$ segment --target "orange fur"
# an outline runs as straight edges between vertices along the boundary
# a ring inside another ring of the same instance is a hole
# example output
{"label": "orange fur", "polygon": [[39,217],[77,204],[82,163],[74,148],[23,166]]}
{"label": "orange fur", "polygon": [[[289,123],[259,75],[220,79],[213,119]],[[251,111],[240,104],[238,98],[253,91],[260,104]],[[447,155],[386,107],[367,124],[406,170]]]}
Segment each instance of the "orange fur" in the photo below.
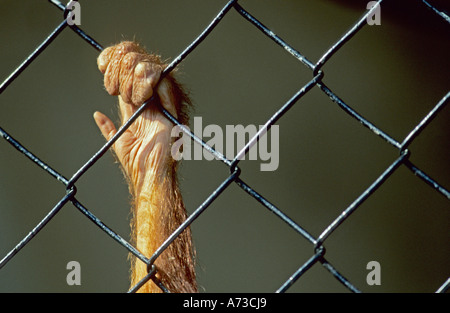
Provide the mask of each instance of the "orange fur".
{"label": "orange fur", "polygon": [[[134,200],[133,235],[137,249],[149,258],[153,253],[164,241],[186,218],[186,212],[178,185],[176,174],[176,164],[171,159],[169,146],[170,140],[168,126],[160,123],[153,122],[151,131],[156,141],[145,161],[146,175],[141,190],[137,192]],[[195,278],[194,251],[192,246],[190,229],[188,228],[156,259],[155,264],[158,269],[157,276],[168,289],[174,292],[196,292]],[[134,260],[131,285],[134,285],[147,274],[147,265],[139,260]],[[140,292],[160,292],[159,288],[152,281],[141,287]]]}

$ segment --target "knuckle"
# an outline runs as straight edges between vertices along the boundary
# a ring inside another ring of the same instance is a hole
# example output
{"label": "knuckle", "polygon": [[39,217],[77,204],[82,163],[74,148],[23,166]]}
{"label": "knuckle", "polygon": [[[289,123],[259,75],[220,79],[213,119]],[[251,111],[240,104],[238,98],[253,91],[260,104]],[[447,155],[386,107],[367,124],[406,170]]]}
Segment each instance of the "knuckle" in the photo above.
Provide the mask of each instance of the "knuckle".
{"label": "knuckle", "polygon": [[134,52],[130,52],[125,55],[124,55],[120,61],[120,68],[121,74],[125,75],[129,75],[134,69],[139,58],[138,54]]}

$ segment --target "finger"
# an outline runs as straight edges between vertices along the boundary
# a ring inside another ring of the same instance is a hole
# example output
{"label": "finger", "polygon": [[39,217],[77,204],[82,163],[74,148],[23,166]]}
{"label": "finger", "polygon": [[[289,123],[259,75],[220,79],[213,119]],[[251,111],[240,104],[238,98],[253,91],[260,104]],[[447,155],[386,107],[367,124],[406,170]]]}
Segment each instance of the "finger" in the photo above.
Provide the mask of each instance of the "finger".
{"label": "finger", "polygon": [[140,61],[144,59],[145,55],[135,52],[128,52],[123,58],[120,66],[119,79],[120,80],[119,85],[119,91],[122,98],[125,102],[129,103],[133,103],[132,98],[135,73],[136,68]]}
{"label": "finger", "polygon": [[97,125],[105,139],[108,141],[117,133],[116,128],[114,124],[107,116],[102,113],[98,111],[94,113],[94,119]]}
{"label": "finger", "polygon": [[156,86],[160,78],[161,73],[162,69],[160,65],[148,62],[141,62],[135,67],[134,74],[134,80],[132,94],[132,101],[135,105],[139,106],[147,100],[153,95],[153,90]]}
{"label": "finger", "polygon": [[108,47],[101,52],[97,59],[97,62],[98,68],[102,74],[104,74],[106,70],[108,65],[111,58],[112,52],[114,51],[114,47]]}
{"label": "finger", "polygon": [[176,118],[177,118],[174,95],[172,90],[172,86],[168,79],[163,79],[159,85],[157,89],[157,92],[163,107]]}
{"label": "finger", "polygon": [[127,53],[132,52],[136,49],[136,45],[131,42],[124,42],[113,47],[113,51],[110,54],[110,59],[105,72],[104,79],[104,84],[107,91],[111,95],[118,95],[120,90],[119,91],[120,83],[120,73],[121,63],[123,58]]}

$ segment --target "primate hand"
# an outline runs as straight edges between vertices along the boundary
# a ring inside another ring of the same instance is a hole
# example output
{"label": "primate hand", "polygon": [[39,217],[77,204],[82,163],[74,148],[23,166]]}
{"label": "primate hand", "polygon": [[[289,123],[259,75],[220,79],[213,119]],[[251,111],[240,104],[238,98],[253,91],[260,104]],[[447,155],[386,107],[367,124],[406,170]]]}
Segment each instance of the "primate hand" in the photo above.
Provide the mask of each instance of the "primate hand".
{"label": "primate hand", "polygon": [[[99,56],[97,60],[98,68],[104,75],[104,85],[109,95],[117,95],[119,99],[119,106],[122,124],[128,120],[144,102],[153,96],[156,88],[157,98],[165,108],[173,115],[177,117],[176,97],[173,93],[174,87],[169,77],[159,82],[161,73],[164,67],[159,57],[147,53],[137,44],[133,42],[123,42],[114,46],[106,48]],[[170,141],[170,129],[172,125],[154,106],[150,105],[113,145],[113,149],[118,158],[127,177],[131,182],[135,193],[139,194],[146,176],[153,164],[147,164],[151,152],[159,153],[157,157],[162,159],[157,161],[167,162],[168,153],[167,148]],[[109,140],[117,131],[113,122],[105,115],[99,112],[95,112],[94,117],[96,123],[104,137]]]}

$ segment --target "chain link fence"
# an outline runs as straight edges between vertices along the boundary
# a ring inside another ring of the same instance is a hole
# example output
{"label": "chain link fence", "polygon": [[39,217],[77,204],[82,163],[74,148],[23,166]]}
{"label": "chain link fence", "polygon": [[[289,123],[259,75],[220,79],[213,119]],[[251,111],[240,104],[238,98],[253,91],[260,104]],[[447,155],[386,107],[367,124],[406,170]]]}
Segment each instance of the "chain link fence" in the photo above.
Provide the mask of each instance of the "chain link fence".
{"label": "chain link fence", "polygon": [[[196,53],[202,43],[231,12],[237,12],[247,23],[249,27],[255,27],[266,36],[268,40],[281,47],[280,53],[287,53],[311,72],[311,79],[299,88],[295,94],[272,114],[260,131],[231,159],[207,144],[204,140],[182,125],[170,113],[160,106],[160,110],[174,125],[178,125],[195,143],[211,153],[229,169],[229,174],[201,204],[191,212],[186,221],[148,258],[143,255],[125,239],[99,219],[87,205],[82,204],[77,192],[79,181],[105,154],[112,145],[144,110],[153,103],[151,98],[128,120],[112,139],[103,146],[85,163],[68,178],[45,162],[6,130],[0,127],[0,134],[3,139],[24,156],[64,186],[66,192],[41,221],[0,260],[0,270],[9,262],[14,262],[14,257],[65,207],[71,204],[84,216],[112,239],[146,264],[150,270],[147,276],[138,284],[128,291],[133,292],[150,279],[157,283],[164,292],[168,290],[155,278],[156,268],[152,265],[158,257],[177,237],[185,229],[194,223],[208,208],[217,199],[232,185],[238,186],[249,196],[253,198],[307,242],[313,252],[308,260],[300,265],[274,292],[285,292],[313,267],[320,265],[345,288],[353,292],[361,292],[359,288],[342,273],[339,268],[331,263],[326,252],[327,243],[338,228],[345,228],[346,221],[352,218],[352,214],[368,199],[400,168],[407,168],[416,177],[446,199],[450,199],[450,192],[440,183],[411,161],[411,155],[415,152],[408,148],[444,109],[450,98],[450,92],[442,95],[437,103],[430,105],[431,109],[416,126],[412,128],[406,137],[398,140],[360,114],[351,104],[345,101],[324,82],[326,66],[340,50],[347,44],[365,27],[384,1],[376,1],[372,7],[363,12],[361,17],[315,62],[280,37],[236,0],[232,0],[226,3],[199,36],[185,48],[183,52],[173,59],[163,73],[163,77],[180,65],[188,55]],[[242,158],[261,137],[266,130],[270,132],[270,128],[286,115],[293,114],[291,109],[313,90],[319,90],[344,112],[364,128],[371,132],[398,153],[389,166],[345,208],[316,236],[307,230],[308,226],[297,222],[286,214],[282,207],[278,207],[244,180],[240,164]],[[63,18],[59,25],[49,35],[3,82],[0,87],[0,93],[4,92],[30,64],[40,56],[62,32],[73,31],[85,42],[99,52],[103,50],[103,46],[88,34],[89,30],[76,25],[68,25],[67,19]],[[424,11],[430,10],[446,27],[450,27],[449,17],[445,12],[426,1],[416,0],[422,6]],[[68,12],[64,4],[57,0],[49,0],[51,4],[61,11],[64,18]],[[436,290],[444,293],[450,285],[450,280],[446,277],[442,277],[442,285]],[[270,275],[278,275],[275,269]]]}

